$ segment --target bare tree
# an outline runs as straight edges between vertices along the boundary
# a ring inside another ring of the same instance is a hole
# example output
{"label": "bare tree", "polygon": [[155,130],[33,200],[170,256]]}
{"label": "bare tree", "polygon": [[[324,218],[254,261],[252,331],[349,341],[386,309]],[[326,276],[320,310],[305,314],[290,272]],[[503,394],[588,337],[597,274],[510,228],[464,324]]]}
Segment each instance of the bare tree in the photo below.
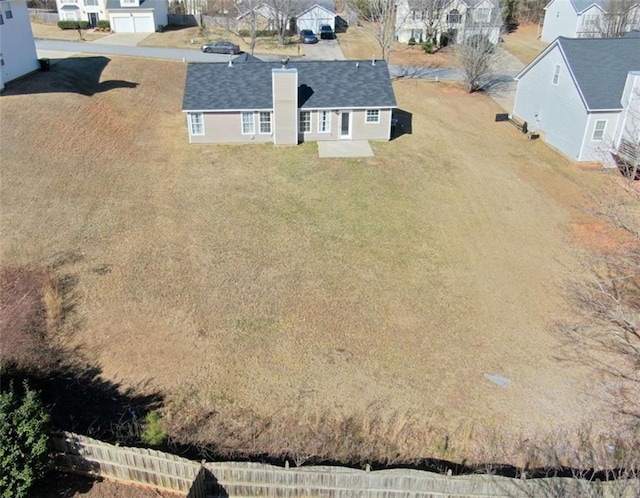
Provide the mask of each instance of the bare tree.
{"label": "bare tree", "polygon": [[494,63],[497,57],[495,47],[489,40],[487,36],[482,34],[475,34],[465,39],[456,47],[457,51],[457,55],[463,70],[466,86],[469,93],[484,89],[491,79]]}
{"label": "bare tree", "polygon": [[267,0],[266,3],[273,11],[273,26],[275,29],[278,39],[279,45],[285,45],[287,34],[289,30],[290,19],[296,15],[299,11],[300,3],[298,0]]}
{"label": "bare tree", "polygon": [[396,4],[395,0],[345,0],[345,3],[353,10],[358,13],[358,17],[365,21],[363,26],[376,40],[381,50],[381,55],[384,60],[388,59],[392,43],[395,38],[396,12]]}
{"label": "bare tree", "polygon": [[420,0],[419,5],[421,9],[421,13],[422,23],[425,29],[424,37],[424,41],[431,41],[438,45],[438,36],[442,31],[442,21],[443,11],[442,7],[443,3],[441,0]]}
{"label": "bare tree", "polygon": [[640,26],[640,10],[637,6],[637,0],[609,0],[603,7],[604,11],[585,15],[582,36],[585,37],[610,38],[619,38],[625,36],[632,28]]}

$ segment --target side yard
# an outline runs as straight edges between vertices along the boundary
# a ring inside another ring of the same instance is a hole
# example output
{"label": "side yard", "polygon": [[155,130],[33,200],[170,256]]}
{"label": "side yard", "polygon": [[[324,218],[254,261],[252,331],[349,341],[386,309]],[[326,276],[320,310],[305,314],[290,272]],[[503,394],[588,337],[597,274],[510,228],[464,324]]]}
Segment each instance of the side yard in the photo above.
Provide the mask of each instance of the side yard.
{"label": "side yard", "polygon": [[[35,22],[31,22],[31,26],[34,38],[70,41],[81,41],[80,36],[77,30],[62,30],[56,25],[51,25]],[[82,40],[87,41],[93,41],[108,35],[110,33],[99,32],[92,30],[82,30]]]}
{"label": "side yard", "polygon": [[[608,191],[611,172],[579,170],[541,142],[527,142],[514,127],[492,121],[499,107],[484,95],[469,95],[456,86],[411,80],[394,83],[400,107],[411,116],[411,132],[391,142],[374,144],[375,158],[363,160],[320,160],[312,142],[291,149],[269,146],[189,146],[180,107],[186,67],[179,63],[112,57],[103,69],[88,58],[69,59],[10,87],[0,99],[3,180],[0,186],[2,257],[4,264],[51,264],[74,285],[74,328],[68,339],[112,381],[164,392],[169,400],[165,415],[175,437],[205,441],[229,429],[220,445],[261,452],[255,427],[264,427],[264,436],[288,427],[288,444],[294,444],[295,430],[354,423],[373,442],[407,458],[424,457],[425,446],[441,457],[456,458],[482,450],[482,437],[496,430],[504,437],[544,438],[545,432],[608,421],[593,391],[587,367],[560,362],[561,340],[555,330],[558,319],[571,315],[564,293],[564,279],[580,273],[579,260],[586,255],[581,228],[593,222],[588,191]],[[424,432],[395,447],[407,427],[420,427]],[[500,375],[509,381],[505,389],[488,381],[485,375]]]}
{"label": "side yard", "polygon": [[523,64],[528,64],[548,45],[538,38],[541,28],[536,24],[528,24],[526,25],[520,25],[514,32],[503,35],[504,42],[502,47],[520,60]]}

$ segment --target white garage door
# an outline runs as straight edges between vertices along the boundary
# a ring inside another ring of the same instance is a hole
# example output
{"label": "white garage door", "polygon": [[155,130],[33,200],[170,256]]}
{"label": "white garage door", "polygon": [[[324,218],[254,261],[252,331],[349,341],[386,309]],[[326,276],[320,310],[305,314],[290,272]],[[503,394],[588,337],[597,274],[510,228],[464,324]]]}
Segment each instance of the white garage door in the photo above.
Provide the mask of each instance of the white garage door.
{"label": "white garage door", "polygon": [[112,16],[111,19],[113,24],[113,28],[116,33],[129,33],[134,32],[134,25],[133,18],[128,15],[126,16],[118,17]]}
{"label": "white garage door", "polygon": [[134,28],[135,32],[143,33],[148,32],[155,32],[155,29],[153,15],[147,15],[143,16],[133,16]]}

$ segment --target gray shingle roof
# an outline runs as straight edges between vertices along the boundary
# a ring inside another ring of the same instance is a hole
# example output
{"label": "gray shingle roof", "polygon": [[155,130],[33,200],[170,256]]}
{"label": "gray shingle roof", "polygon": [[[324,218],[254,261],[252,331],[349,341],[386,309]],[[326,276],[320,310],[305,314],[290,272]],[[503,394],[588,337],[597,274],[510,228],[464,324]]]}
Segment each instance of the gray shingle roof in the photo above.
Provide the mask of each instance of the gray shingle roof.
{"label": "gray shingle roof", "polygon": [[115,10],[127,10],[148,9],[152,9],[156,7],[156,3],[163,0],[140,0],[140,6],[130,6],[128,5],[124,7],[121,6],[120,0],[107,0],[107,4],[106,7],[108,11]]}
{"label": "gray shingle roof", "polygon": [[302,0],[297,6],[296,10],[300,13],[304,12],[315,5],[319,5],[330,12],[335,14],[335,6],[333,0]]}
{"label": "gray shingle roof", "polygon": [[[387,65],[385,61],[376,61],[375,66],[370,61],[290,61],[287,67],[298,69],[299,107],[306,108],[395,107],[396,102]],[[234,62],[232,68],[226,63],[190,63],[188,67],[183,102],[183,110],[251,110],[272,109],[272,69],[282,67],[278,62]]]}
{"label": "gray shingle roof", "polygon": [[593,5],[598,5],[603,11],[607,12],[610,5],[618,5],[628,7],[632,6],[626,3],[622,4],[612,4],[611,0],[570,0],[573,6],[577,13],[581,13],[582,12]]}
{"label": "gray shingle roof", "polygon": [[640,70],[640,38],[596,39],[576,39],[559,37],[557,41],[575,78],[577,84],[582,93],[589,109],[593,110],[604,109],[620,109],[622,94],[628,72]]}

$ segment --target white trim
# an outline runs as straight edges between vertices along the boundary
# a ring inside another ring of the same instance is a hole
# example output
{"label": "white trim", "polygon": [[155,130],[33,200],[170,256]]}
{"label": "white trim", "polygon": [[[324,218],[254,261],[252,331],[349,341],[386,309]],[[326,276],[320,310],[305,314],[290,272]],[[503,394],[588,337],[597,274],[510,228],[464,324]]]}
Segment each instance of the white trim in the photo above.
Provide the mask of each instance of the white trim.
{"label": "white trim", "polygon": [[[380,120],[381,116],[380,109],[367,109],[365,112],[365,124],[380,124]],[[373,111],[377,112],[377,120],[375,121],[369,121],[369,112],[375,112]]]}
{"label": "white trim", "polygon": [[[273,113],[270,111],[258,111],[258,130],[259,134],[264,135],[271,135],[273,132]],[[269,131],[267,132],[263,132],[262,129],[262,119],[261,119],[263,114],[266,114],[269,118],[268,125],[269,123]]]}
{"label": "white trim", "polygon": [[[274,108],[267,108],[263,109],[183,109],[182,112],[192,112],[215,113],[242,112],[252,112],[269,111],[273,112]],[[298,111],[310,111],[325,110],[329,111],[346,110],[361,110],[372,109],[371,105],[366,107],[330,107],[316,108],[306,107],[302,108],[298,107]],[[398,106],[387,106],[373,107],[377,109],[384,110],[396,109],[399,107]]]}
{"label": "white trim", "polygon": [[[339,140],[348,140],[352,139],[353,127],[353,112],[350,110],[344,110],[339,113],[339,135],[338,133]],[[348,135],[342,135],[342,117],[344,113],[348,113],[349,117],[349,131]]]}
{"label": "white trim", "polygon": [[558,86],[559,82],[561,69],[561,65],[559,64],[555,64],[552,79],[552,83],[554,86]]}
{"label": "white trim", "polygon": [[[241,134],[244,135],[255,135],[255,112],[253,111],[246,111],[241,113]],[[247,132],[244,131],[244,116],[246,115],[251,117],[250,125],[251,123],[251,131]]]}
{"label": "white trim", "polygon": [[[308,110],[304,110],[300,109],[298,113],[298,134],[312,133],[312,112]],[[302,127],[302,117],[303,113],[308,114],[309,118],[308,120],[309,128],[308,130],[303,130]]]}
{"label": "white trim", "polygon": [[[608,121],[607,119],[597,119],[594,121],[594,125],[591,137],[591,141],[594,142],[601,142],[604,138],[605,132],[607,127]],[[604,125],[601,130],[597,130],[598,124],[599,123],[604,123]],[[600,138],[595,138],[596,132],[598,131],[602,132]]]}
{"label": "white trim", "polygon": [[[190,113],[186,116],[188,116],[189,131],[190,136],[204,136],[205,134],[204,117],[204,113]],[[194,125],[198,125],[202,128],[200,133],[193,133]],[[194,123],[193,118],[195,116],[200,116],[200,123]]]}
{"label": "white trim", "polygon": [[[317,124],[317,134],[331,134],[331,116],[332,114],[330,110],[322,109],[317,111],[317,117],[318,115]],[[326,112],[326,129],[323,131],[321,127],[322,123],[321,116]]]}

